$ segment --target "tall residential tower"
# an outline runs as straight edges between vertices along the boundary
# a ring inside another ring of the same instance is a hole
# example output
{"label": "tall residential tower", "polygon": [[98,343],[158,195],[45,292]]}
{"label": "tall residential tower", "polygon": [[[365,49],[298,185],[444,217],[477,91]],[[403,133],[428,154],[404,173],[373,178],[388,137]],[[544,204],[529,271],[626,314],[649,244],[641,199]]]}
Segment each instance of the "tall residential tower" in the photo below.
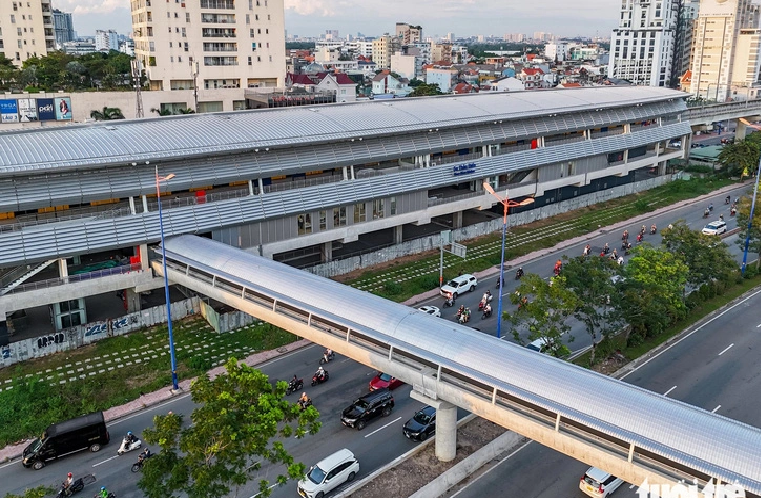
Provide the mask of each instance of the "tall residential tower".
{"label": "tall residential tower", "polygon": [[11,59],[15,64],[20,65],[27,59],[37,56],[45,56],[50,51],[55,50],[56,39],[50,0],[0,0],[0,53],[4,54],[6,58]]}

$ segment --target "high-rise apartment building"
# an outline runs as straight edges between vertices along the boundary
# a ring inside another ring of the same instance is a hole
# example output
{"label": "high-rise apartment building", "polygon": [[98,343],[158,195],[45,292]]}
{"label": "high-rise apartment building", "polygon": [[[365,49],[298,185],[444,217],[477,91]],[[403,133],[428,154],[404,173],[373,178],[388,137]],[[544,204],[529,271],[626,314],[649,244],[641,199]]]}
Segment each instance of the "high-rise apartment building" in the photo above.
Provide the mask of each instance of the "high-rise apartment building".
{"label": "high-rise apartment building", "polygon": [[70,13],[65,13],[55,9],[53,12],[53,18],[55,37],[55,47],[62,50],[63,43],[74,41],[76,41],[76,33],[73,27],[72,17]]}
{"label": "high-rise apartment building", "polygon": [[261,87],[284,87],[286,68],[284,15],[284,0],[200,0],[171,2],[143,0],[131,0],[132,23],[136,57],[143,61],[151,90],[194,89],[194,82],[201,89]]}
{"label": "high-rise apartment building", "polygon": [[613,30],[611,40],[610,56],[608,68],[608,77],[627,80],[637,85],[668,86],[672,78],[674,50],[679,17],[679,0],[622,0],[619,27]]}
{"label": "high-rise apartment building", "polygon": [[746,87],[749,94],[752,87],[759,83],[759,8],[749,0],[701,0],[696,26],[693,32],[693,52],[689,89],[685,88],[689,92],[706,99],[722,101],[736,97],[737,87]]}
{"label": "high-rise apartment building", "polygon": [[112,50],[119,51],[119,41],[117,32],[113,30],[96,30],[95,41],[96,50],[99,51],[108,52]]}
{"label": "high-rise apartment building", "polygon": [[378,69],[389,69],[391,65],[391,55],[400,49],[401,45],[398,38],[396,36],[392,36],[387,33],[373,40],[372,45],[372,59],[376,64]]}
{"label": "high-rise apartment building", "polygon": [[409,45],[422,42],[422,26],[412,26],[407,23],[401,22],[397,22],[395,32],[397,37],[402,45]]}
{"label": "high-rise apartment building", "polygon": [[0,52],[7,58],[12,60],[15,64],[20,65],[27,59],[37,56],[45,56],[50,51],[55,50],[55,33],[50,0],[0,0]]}

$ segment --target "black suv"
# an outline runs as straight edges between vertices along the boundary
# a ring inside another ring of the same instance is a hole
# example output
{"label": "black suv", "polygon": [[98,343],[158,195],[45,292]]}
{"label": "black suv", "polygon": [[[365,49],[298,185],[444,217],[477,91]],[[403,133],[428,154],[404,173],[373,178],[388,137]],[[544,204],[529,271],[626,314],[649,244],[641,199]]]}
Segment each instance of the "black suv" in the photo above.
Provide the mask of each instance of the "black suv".
{"label": "black suv", "polygon": [[365,427],[368,421],[379,416],[386,416],[390,415],[394,406],[394,399],[389,389],[384,388],[369,393],[356,400],[350,406],[343,410],[341,421],[344,425],[361,430]]}

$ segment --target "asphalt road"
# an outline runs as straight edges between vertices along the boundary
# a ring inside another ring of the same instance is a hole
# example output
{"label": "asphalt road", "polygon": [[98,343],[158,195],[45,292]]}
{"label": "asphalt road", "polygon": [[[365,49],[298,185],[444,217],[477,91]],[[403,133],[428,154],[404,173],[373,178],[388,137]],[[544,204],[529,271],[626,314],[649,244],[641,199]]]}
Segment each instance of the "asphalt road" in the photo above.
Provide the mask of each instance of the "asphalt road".
{"label": "asphalt road", "polygon": [[[621,380],[761,428],[761,405],[757,394],[761,385],[761,290],[750,297],[726,310],[720,315],[634,371]],[[580,498],[585,496],[578,488],[579,480],[588,466],[531,441],[519,451],[470,482],[469,486],[445,496],[463,498],[479,498],[485,496],[519,496],[527,498]],[[619,498],[634,498],[636,487],[625,484],[614,494]]]}
{"label": "asphalt road", "polygon": [[[373,421],[361,432],[343,427],[339,421],[340,412],[354,399],[367,392],[367,385],[375,372],[351,360],[339,356],[325,368],[332,374],[329,383],[306,389],[320,413],[324,426],[317,436],[299,440],[293,439],[286,442],[286,447],[296,459],[309,466],[337,449],[348,448],[357,455],[361,466],[359,479],[417,445],[401,435],[401,425],[423,405],[409,398],[409,385],[395,390],[396,407],[390,417]],[[50,464],[40,471],[23,469],[18,462],[0,466],[1,493],[22,493],[24,489],[42,484],[51,485],[61,482],[69,471],[79,475],[94,472],[99,481],[83,492],[83,496],[96,491],[103,484],[121,498],[143,497],[136,485],[139,477],[128,470],[137,457],[135,452],[117,458],[116,451],[122,435],[129,429],[139,435],[155,414],[169,412],[189,414],[193,407],[189,397],[183,396],[110,424],[112,443],[98,453],[80,453]],[[294,373],[308,381],[315,369],[322,350],[317,345],[277,359],[260,368],[275,379],[290,379]],[[512,459],[508,465],[521,465],[523,471],[534,472],[533,468],[546,470],[542,484],[560,468],[568,468],[576,481],[583,470],[576,461],[561,467],[557,458],[568,459],[550,451],[539,457],[532,458],[531,453],[538,450],[535,444],[520,453],[528,458]],[[693,205],[647,221],[647,227],[654,222],[661,228],[682,218],[695,228],[705,225],[702,215],[705,205]],[[558,253],[524,264],[524,270],[549,277]],[[463,295],[456,302],[476,309],[482,293],[487,287],[494,291],[495,278],[481,283],[477,291]],[[496,301],[492,318],[483,321],[475,311],[471,325],[495,336],[496,324]],[[620,234],[616,233],[590,240],[593,254],[598,254],[606,241],[613,247],[620,242]],[[577,339],[568,345],[573,349],[580,349],[590,344],[592,339],[578,323],[572,333]],[[723,212],[730,228],[734,226],[721,195],[713,199],[715,220]],[[295,496],[296,483],[292,482],[283,487],[274,489],[273,497]],[[260,476],[273,482],[280,469],[264,466]],[[513,291],[517,285],[510,271],[505,278],[505,296]],[[255,485],[250,485],[236,493],[240,497],[251,497],[255,492]],[[581,255],[583,243],[564,252],[570,256]],[[452,320],[457,308],[442,309],[445,318]],[[537,480],[519,478],[510,481],[527,485]],[[660,236],[647,235],[645,241],[659,243]],[[508,328],[503,326],[503,338],[513,340]],[[732,193],[732,197],[743,195],[744,187]],[[628,232],[636,234],[638,226],[631,225]],[[740,250],[727,240],[734,254]],[[441,297],[430,302],[441,307]],[[502,303],[507,310],[511,305],[506,298]],[[551,493],[545,496],[558,496]]]}
{"label": "asphalt road", "polygon": [[[564,256],[573,257],[581,256],[585,243],[591,244],[591,255],[599,255],[606,242],[612,250],[616,247],[620,252],[621,238],[624,229],[628,229],[632,246],[636,245],[636,236],[643,223],[648,229],[643,241],[655,245],[660,244],[661,234],[649,235],[650,226],[655,223],[659,230],[682,219],[693,229],[703,228],[708,222],[717,220],[722,213],[729,229],[737,228],[736,219],[729,214],[730,206],[724,205],[725,195],[718,195],[703,203],[690,205],[647,220],[642,223],[629,225],[617,232],[590,239],[586,242],[529,262],[523,265],[524,272],[538,274],[546,278],[551,278],[555,262]],[[443,307],[444,297],[438,296],[418,304],[438,306],[441,310],[442,318],[454,321],[458,306],[463,305],[471,309],[471,319],[468,325],[476,327],[483,333],[496,336],[497,320],[497,279],[496,275],[487,279],[480,279],[476,291],[459,296],[454,307],[448,308]],[[572,329],[565,342],[572,351],[579,350],[591,345],[592,339],[581,322],[571,320]],[[515,279],[515,268],[504,272],[505,278],[503,289],[503,310],[513,312],[516,308],[509,300],[510,294],[514,292],[520,282]],[[478,311],[478,303],[487,288],[495,295],[492,303],[493,313],[491,318],[482,319],[482,313]],[[724,239],[733,255],[741,262],[741,248],[735,243],[737,235]],[[501,337],[505,340],[514,341],[510,323],[503,322],[501,328]],[[745,194],[747,186],[735,190],[729,194],[732,200]],[[703,220],[703,212],[711,202],[714,208],[711,217]],[[522,341],[527,342],[528,331],[519,330]],[[756,256],[749,255],[749,261]]]}

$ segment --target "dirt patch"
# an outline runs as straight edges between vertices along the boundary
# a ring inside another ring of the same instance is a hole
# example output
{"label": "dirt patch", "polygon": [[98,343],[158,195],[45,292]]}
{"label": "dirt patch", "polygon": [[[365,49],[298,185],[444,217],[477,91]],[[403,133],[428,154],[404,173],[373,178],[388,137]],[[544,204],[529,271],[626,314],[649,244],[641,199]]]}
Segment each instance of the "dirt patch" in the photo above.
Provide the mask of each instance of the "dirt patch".
{"label": "dirt patch", "polygon": [[369,483],[350,495],[354,498],[407,498],[450,468],[506,432],[504,428],[490,421],[480,418],[476,418],[458,428],[456,458],[451,462],[443,463],[438,461],[435,455],[435,442],[430,443],[426,448],[415,454],[399,465],[385,472]]}

